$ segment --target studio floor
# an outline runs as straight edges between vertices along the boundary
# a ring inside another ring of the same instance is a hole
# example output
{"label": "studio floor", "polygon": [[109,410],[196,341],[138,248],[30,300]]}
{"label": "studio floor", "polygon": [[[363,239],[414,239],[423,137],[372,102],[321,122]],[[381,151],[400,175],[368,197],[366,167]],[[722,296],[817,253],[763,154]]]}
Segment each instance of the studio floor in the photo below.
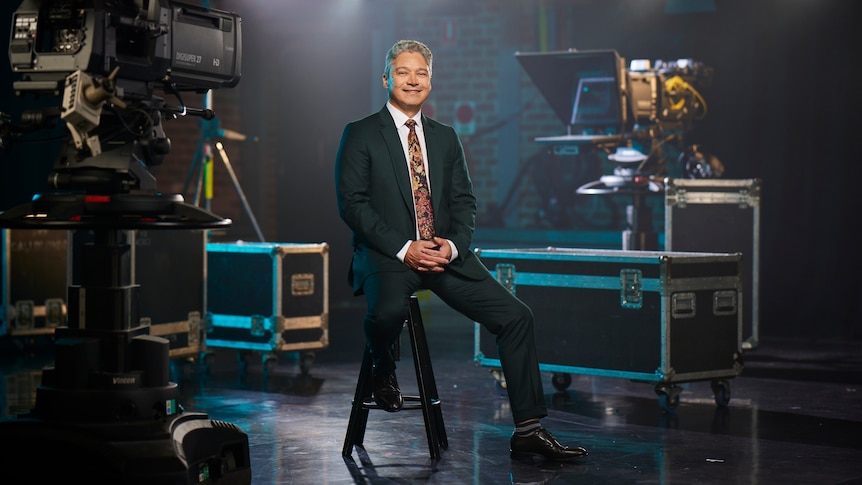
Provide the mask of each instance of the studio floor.
{"label": "studio floor", "polygon": [[[286,353],[267,363],[261,354],[242,355],[234,349],[211,349],[207,360],[172,361],[172,379],[179,384],[182,408],[236,425],[248,435],[252,484],[535,484],[558,483],[601,484],[862,484],[862,342],[764,341],[744,355],[745,369],[730,381],[731,399],[726,407],[717,406],[709,381],[682,383],[679,406],[671,413],[662,409],[652,384],[611,377],[572,375],[571,386],[561,391],[554,387],[551,374],[543,373],[549,414],[542,422],[563,443],[587,447],[590,456],[568,464],[514,461],[509,457],[508,444],[512,429],[511,412],[491,369],[474,362],[474,325],[432,296],[421,302],[449,446],[438,461],[430,458],[421,413],[370,411],[363,449],[355,449],[348,458],[341,455],[362,352],[361,307],[357,304],[331,308],[331,344],[301,366],[298,353]],[[28,405],[14,390],[21,380],[35,375],[51,354],[4,352],[2,363],[5,420],[11,420]],[[403,345],[398,377],[404,394],[414,393],[415,376],[409,351]]]}

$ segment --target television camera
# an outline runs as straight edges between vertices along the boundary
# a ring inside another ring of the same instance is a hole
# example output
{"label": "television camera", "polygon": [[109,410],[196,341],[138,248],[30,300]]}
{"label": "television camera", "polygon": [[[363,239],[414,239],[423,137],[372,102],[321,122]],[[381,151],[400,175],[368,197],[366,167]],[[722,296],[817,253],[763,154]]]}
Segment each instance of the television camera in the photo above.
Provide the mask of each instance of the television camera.
{"label": "television camera", "polygon": [[[14,13],[9,53],[12,70],[22,77],[13,84],[16,95],[61,96],[59,111],[49,109],[34,117],[51,122],[59,120],[65,123],[69,135],[56,161],[55,170],[49,181],[49,188],[100,193],[126,193],[132,190],[155,190],[155,181],[145,168],[161,164],[170,149],[170,140],[165,134],[162,121],[179,116],[194,115],[212,119],[212,111],[186,107],[180,94],[185,91],[204,92],[210,89],[236,86],[241,76],[241,19],[235,14],[164,0],[25,0]],[[179,105],[171,107],[157,92],[175,97]]]}
{"label": "television camera", "polygon": [[[65,136],[48,182],[48,192],[36,195],[32,201],[0,213],[0,228],[93,230],[93,241],[76,250],[81,269],[80,284],[68,286],[68,323],[54,328],[54,362],[43,369],[33,410],[2,423],[2,435],[16,442],[16,451],[6,455],[14,482],[66,480],[77,475],[91,483],[251,483],[248,436],[235,425],[208,419],[207,414],[187,412],[178,403],[178,385],[169,378],[169,340],[153,335],[139,316],[140,287],[134,282],[133,231],[139,229],[205,229],[230,225],[232,221],[185,203],[180,195],[160,194],[148,167],[162,164],[171,147],[161,122],[188,114],[212,119],[212,111],[184,106],[182,94],[236,86],[241,76],[241,19],[237,14],[166,0],[24,0],[13,14],[9,56],[13,73],[21,77],[12,84],[17,97],[60,98],[59,105],[23,112],[20,124],[13,124],[9,115],[0,116],[3,146],[25,134],[64,123]],[[164,96],[175,98],[177,105],[170,105]],[[44,467],[46,455],[53,465]]]}
{"label": "television camera", "polygon": [[[688,145],[685,139],[696,123],[707,115],[707,104],[699,89],[711,84],[713,69],[689,58],[670,61],[633,60],[629,66],[616,50],[570,50],[552,52],[516,53],[516,58],[567,129],[564,135],[538,137],[534,141],[547,147],[547,153],[537,159],[548,163],[549,157],[591,155],[582,159],[601,164],[606,160],[613,165],[612,173],[604,173],[596,180],[585,182],[605,170],[588,168],[590,177],[574,187],[558,187],[543,205],[544,213],[551,215],[554,222],[566,224],[574,213],[565,205],[576,205],[576,195],[615,194],[632,195],[632,204],[626,208],[627,225],[639,234],[651,216],[642,194],[663,192],[663,177],[710,178],[722,176],[723,166],[717,158],[701,151],[699,145]],[[625,230],[623,248],[647,249],[654,244],[640,242],[632,244]],[[555,175],[553,181],[580,179]],[[616,218],[612,216],[610,225],[614,225]],[[550,192],[543,187],[541,193]]]}
{"label": "television camera", "polygon": [[[708,87],[712,82],[713,69],[700,62],[689,59],[679,59],[674,61],[633,60],[627,73],[629,108],[633,121],[629,136],[635,149],[645,153],[644,164],[635,167],[635,173],[644,172],[652,162],[652,168],[647,175],[660,175],[669,173],[672,169],[666,165],[667,159],[662,149],[669,144],[677,148],[677,171],[687,178],[718,178],[723,174],[724,167],[716,157],[703,153],[698,145],[686,145],[684,136],[692,130],[695,122],[704,119],[707,114],[707,103],[697,88]],[[622,155],[613,160],[618,164]]]}

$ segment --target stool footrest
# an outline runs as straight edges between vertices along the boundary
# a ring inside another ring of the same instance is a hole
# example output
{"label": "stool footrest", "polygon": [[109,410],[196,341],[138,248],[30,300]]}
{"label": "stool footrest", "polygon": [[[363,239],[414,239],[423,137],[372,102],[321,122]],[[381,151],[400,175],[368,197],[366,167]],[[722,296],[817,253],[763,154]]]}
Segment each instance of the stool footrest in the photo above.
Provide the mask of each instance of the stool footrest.
{"label": "stool footrest", "polygon": [[[402,398],[404,402],[403,406],[400,410],[422,410],[422,405],[421,398],[418,396],[410,396],[404,395]],[[366,409],[383,409],[378,405],[377,405],[373,398],[367,398],[362,402],[361,406]],[[432,406],[440,406],[441,402],[439,399],[433,398],[429,401]]]}

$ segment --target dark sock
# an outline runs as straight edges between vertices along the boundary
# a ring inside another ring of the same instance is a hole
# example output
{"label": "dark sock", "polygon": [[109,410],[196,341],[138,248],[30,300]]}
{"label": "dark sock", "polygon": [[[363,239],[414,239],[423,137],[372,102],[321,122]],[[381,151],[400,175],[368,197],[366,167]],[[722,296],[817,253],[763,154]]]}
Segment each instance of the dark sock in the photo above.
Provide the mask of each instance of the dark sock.
{"label": "dark sock", "polygon": [[538,418],[533,418],[516,424],[515,428],[515,432],[517,435],[524,436],[534,431],[542,426]]}

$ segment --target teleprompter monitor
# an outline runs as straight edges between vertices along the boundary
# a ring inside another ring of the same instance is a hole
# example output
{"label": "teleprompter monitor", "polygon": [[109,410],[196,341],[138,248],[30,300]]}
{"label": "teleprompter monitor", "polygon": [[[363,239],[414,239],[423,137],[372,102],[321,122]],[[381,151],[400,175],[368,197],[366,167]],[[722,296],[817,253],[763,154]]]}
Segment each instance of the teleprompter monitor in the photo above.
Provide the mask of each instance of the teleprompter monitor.
{"label": "teleprompter monitor", "polygon": [[617,135],[623,132],[626,121],[625,87],[626,83],[625,62],[615,50],[595,50],[587,51],[568,50],[550,52],[518,53],[514,55],[565,127],[568,136],[596,136]]}

